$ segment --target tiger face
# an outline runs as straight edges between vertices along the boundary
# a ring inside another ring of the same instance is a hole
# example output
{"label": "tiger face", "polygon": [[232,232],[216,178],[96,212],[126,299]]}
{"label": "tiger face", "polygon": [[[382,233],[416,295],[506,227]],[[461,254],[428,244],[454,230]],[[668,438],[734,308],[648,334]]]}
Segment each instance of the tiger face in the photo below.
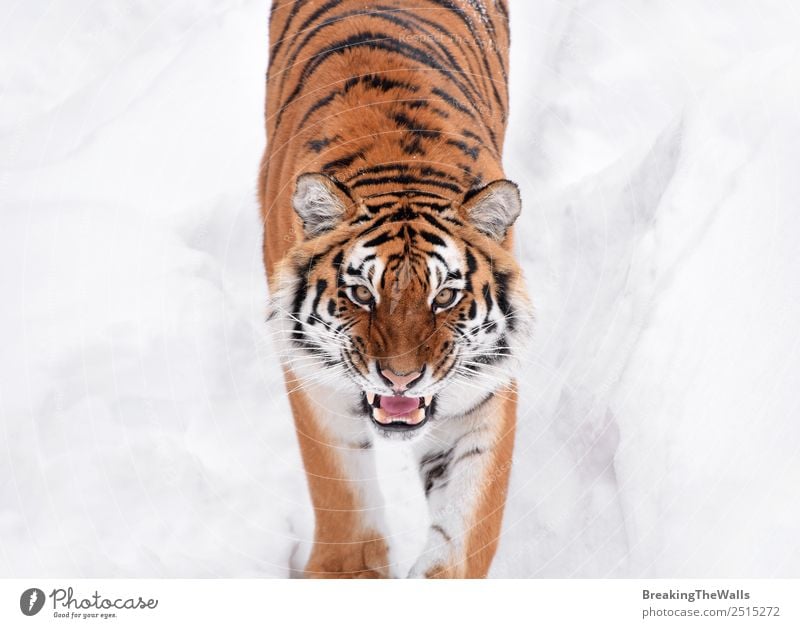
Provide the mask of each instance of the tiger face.
{"label": "tiger face", "polygon": [[360,200],[337,181],[321,174],[306,174],[298,179],[292,205],[303,222],[304,236],[281,267],[272,318],[278,322],[284,366],[292,372],[297,387],[321,386],[347,396],[350,412],[364,417],[381,436],[406,438],[419,434],[428,422],[467,413],[512,382],[512,370],[531,327],[532,315],[515,259],[501,244],[521,208],[517,186],[506,180],[497,181],[473,193],[458,205],[429,192],[409,191]]}

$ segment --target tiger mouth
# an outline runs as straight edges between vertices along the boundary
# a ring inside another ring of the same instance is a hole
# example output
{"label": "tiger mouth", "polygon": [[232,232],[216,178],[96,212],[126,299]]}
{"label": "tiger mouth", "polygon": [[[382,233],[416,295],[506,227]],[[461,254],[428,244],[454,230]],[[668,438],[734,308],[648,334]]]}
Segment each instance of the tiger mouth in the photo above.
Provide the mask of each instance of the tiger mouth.
{"label": "tiger mouth", "polygon": [[418,397],[398,396],[385,396],[365,391],[365,397],[370,408],[372,421],[380,428],[385,430],[406,431],[416,430],[427,422],[433,396]]}

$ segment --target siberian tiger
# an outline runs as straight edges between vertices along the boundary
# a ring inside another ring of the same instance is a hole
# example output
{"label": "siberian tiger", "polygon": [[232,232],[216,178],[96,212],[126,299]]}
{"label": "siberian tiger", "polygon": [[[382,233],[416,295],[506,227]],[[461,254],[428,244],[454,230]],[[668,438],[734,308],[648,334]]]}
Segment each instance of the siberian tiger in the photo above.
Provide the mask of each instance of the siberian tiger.
{"label": "siberian tiger", "polygon": [[259,193],[265,230],[263,254],[271,295],[271,315],[315,514],[315,539],[305,573],[312,577],[384,577],[396,575],[390,567],[372,446],[376,438],[407,439],[415,457],[431,516],[426,546],[410,573],[411,577],[485,577],[497,546],[511,462],[516,413],[513,367],[531,327],[531,310],[511,247],[510,228],[522,209],[517,186],[504,178],[501,159],[508,108],[508,13],[504,0],[330,0],[277,0],[272,6],[266,105],[267,146],[261,166]]}

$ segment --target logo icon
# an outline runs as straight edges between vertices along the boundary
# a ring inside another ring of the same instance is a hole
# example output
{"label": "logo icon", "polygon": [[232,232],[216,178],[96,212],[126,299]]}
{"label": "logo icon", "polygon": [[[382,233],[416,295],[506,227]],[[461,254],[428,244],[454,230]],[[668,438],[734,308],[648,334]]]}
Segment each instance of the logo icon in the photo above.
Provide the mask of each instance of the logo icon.
{"label": "logo icon", "polygon": [[35,588],[30,588],[23,592],[20,598],[20,608],[23,614],[27,616],[32,616],[37,614],[41,610],[44,605],[45,599],[45,594],[41,589]]}

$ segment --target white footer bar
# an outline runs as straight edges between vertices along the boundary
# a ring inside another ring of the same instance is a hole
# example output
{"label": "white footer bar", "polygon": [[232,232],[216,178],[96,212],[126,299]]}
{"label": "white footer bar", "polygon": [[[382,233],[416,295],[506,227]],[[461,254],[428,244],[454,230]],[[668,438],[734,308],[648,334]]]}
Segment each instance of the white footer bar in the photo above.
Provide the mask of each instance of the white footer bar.
{"label": "white footer bar", "polygon": [[800,626],[800,580],[607,580],[359,581],[122,579],[0,579],[0,626],[113,626],[180,627],[185,626],[264,627],[292,625],[357,626],[416,628],[466,626],[523,626],[550,628],[562,626],[766,626]]}

